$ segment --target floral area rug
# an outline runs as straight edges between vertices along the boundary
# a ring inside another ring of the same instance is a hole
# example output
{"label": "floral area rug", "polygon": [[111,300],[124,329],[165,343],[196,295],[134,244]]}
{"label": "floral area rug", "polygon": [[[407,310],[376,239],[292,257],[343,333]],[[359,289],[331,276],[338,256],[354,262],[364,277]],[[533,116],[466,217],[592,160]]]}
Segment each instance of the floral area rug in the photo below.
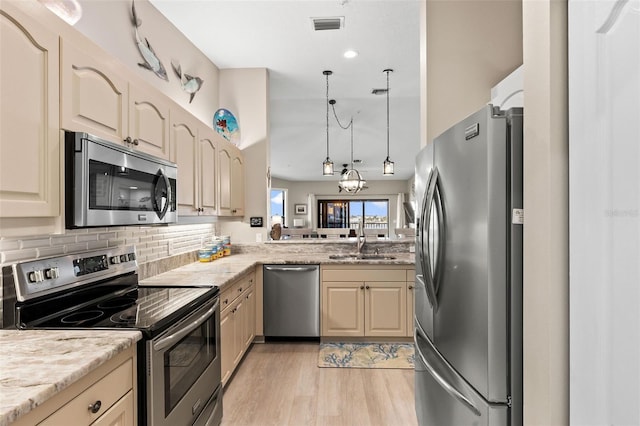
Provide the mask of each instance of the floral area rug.
{"label": "floral area rug", "polygon": [[414,369],[414,345],[411,343],[322,343],[319,350],[318,365],[320,367],[357,368],[383,368]]}

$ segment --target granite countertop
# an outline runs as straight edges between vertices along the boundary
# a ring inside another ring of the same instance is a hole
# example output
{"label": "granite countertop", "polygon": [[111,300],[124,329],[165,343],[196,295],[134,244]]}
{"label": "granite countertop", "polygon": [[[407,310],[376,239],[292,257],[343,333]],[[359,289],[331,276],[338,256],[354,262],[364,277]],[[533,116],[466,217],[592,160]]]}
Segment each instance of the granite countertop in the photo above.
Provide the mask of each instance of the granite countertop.
{"label": "granite countertop", "polygon": [[0,347],[2,351],[0,358],[0,426],[6,425],[27,413],[89,373],[141,339],[140,331],[111,330],[0,330]]}
{"label": "granite countertop", "polygon": [[208,262],[195,262],[154,276],[140,281],[141,286],[217,286],[223,291],[225,286],[239,277],[253,270],[257,264],[311,264],[334,265],[360,265],[364,266],[373,265],[415,265],[415,253],[390,253],[396,259],[376,259],[364,260],[342,259],[329,259],[330,253],[291,254],[279,253],[260,254],[252,253],[248,254],[235,254]]}

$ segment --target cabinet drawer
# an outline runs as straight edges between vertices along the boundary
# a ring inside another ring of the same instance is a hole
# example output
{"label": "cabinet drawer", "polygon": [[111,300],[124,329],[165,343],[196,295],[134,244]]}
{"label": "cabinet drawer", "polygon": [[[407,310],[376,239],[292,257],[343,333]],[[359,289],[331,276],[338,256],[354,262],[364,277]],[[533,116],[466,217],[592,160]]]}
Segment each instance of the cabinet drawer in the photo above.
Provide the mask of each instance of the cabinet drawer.
{"label": "cabinet drawer", "polygon": [[322,280],[325,281],[388,281],[406,281],[406,270],[402,269],[389,270],[381,269],[374,269],[368,270],[364,269],[360,270],[338,269],[325,269],[322,273]]}
{"label": "cabinet drawer", "polygon": [[[95,421],[128,392],[132,389],[133,383],[132,374],[133,368],[132,359],[128,360],[112,371],[97,382],[43,421],[40,425],[49,425],[53,426],[67,424],[72,425],[89,424]],[[95,414],[90,411],[88,407],[95,404],[100,401],[100,408]]]}
{"label": "cabinet drawer", "polygon": [[233,302],[241,295],[246,292],[249,288],[254,282],[254,274],[250,273],[240,278],[236,281],[228,286],[226,288],[221,294],[220,298],[220,302],[221,312],[223,312],[230,307]]}
{"label": "cabinet drawer", "polygon": [[415,280],[415,269],[411,269],[406,271],[406,281],[409,282],[414,282]]}

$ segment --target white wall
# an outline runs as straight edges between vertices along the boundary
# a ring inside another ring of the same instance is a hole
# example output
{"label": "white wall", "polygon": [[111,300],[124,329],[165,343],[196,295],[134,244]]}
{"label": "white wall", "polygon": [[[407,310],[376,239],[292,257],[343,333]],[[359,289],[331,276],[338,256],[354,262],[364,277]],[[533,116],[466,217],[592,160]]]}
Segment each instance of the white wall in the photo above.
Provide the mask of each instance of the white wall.
{"label": "white wall", "polygon": [[567,71],[567,3],[563,0],[523,1],[524,125],[524,208],[525,212],[524,243],[523,335],[524,339],[524,425],[568,425],[568,348],[568,136]]}
{"label": "white wall", "polygon": [[[256,234],[260,232],[266,240],[268,205],[268,177],[270,157],[269,120],[269,74],[267,68],[254,68],[252,69],[226,69],[220,71],[220,106],[231,110],[237,118],[241,134],[239,147],[242,149],[244,157],[245,185],[244,216],[243,220],[231,220],[221,219],[220,224],[222,233],[231,236],[233,241],[240,242],[252,242],[256,240]],[[249,223],[250,217],[263,217],[264,226],[260,228],[250,228]]]}
{"label": "white wall", "polygon": [[426,127],[421,137],[422,146],[459,121],[477,110],[490,101],[490,89],[516,68],[522,64],[522,0],[488,0],[454,1],[426,0],[426,51],[424,79],[426,94],[426,104],[422,101],[426,116]]}
{"label": "white wall", "polygon": [[596,1],[569,1],[570,161],[570,325],[570,420],[572,425],[640,425],[640,139],[640,0],[633,0],[625,4],[609,0]]}
{"label": "white wall", "polygon": [[[219,69],[178,30],[147,0],[135,0],[136,12],[142,23],[138,30],[141,37],[147,39],[166,69],[169,81],[162,80],[152,72],[137,65],[143,61],[135,42],[134,29],[131,18],[131,0],[111,0],[107,1],[79,0],[83,11],[83,16],[74,27],[86,36],[135,72],[137,76],[145,80],[202,121],[212,127],[214,114],[218,107],[218,87]],[[189,105],[189,95],[182,90],[177,77],[171,67],[171,60],[180,64],[183,72],[202,78],[204,82],[199,92],[195,95],[193,102]]]}

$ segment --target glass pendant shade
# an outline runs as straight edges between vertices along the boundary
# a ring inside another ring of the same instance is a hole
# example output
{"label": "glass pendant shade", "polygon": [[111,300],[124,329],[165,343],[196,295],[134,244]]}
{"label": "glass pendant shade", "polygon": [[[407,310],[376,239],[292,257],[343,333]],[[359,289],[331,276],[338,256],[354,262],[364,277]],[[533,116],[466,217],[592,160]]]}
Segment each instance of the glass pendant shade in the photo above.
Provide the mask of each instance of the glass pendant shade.
{"label": "glass pendant shade", "polygon": [[325,161],[323,163],[323,176],[333,176],[334,172],[334,167],[333,163],[328,156]]}
{"label": "glass pendant shade", "polygon": [[385,176],[389,176],[394,174],[394,162],[390,161],[389,157],[387,157],[383,164],[383,175]]}
{"label": "glass pendant shade", "polygon": [[345,173],[342,176],[339,182],[339,189],[344,191],[348,193],[354,194],[365,188],[366,181],[362,177],[358,171],[354,169],[350,169]]}

